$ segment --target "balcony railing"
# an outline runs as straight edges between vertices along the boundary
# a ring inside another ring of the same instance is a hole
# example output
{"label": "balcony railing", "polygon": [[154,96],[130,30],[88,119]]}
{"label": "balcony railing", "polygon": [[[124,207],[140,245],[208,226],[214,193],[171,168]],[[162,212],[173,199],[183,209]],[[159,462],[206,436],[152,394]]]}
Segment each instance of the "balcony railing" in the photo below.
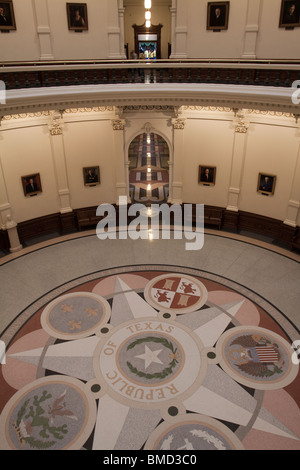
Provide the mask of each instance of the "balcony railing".
{"label": "balcony railing", "polygon": [[300,79],[300,61],[284,61],[202,60],[180,60],[174,61],[159,60],[155,61],[69,61],[12,63],[8,62],[0,64],[0,78],[5,84],[7,90],[30,88],[53,87],[84,85],[168,83],[218,84],[283,87],[291,87],[294,82]]}

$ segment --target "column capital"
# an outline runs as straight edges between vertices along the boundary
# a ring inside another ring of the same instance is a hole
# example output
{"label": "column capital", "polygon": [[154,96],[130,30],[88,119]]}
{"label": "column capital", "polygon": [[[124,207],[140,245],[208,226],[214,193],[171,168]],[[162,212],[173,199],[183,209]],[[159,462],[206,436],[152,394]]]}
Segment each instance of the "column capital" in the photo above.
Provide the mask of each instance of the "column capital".
{"label": "column capital", "polygon": [[184,130],[185,129],[186,119],[180,118],[174,118],[176,119],[172,119],[172,124],[174,129],[180,130]]}
{"label": "column capital", "polygon": [[242,133],[246,134],[248,130],[249,126],[249,123],[245,115],[245,111],[241,109],[235,108],[233,108],[233,113],[234,111],[235,116],[233,121],[235,126],[235,132],[238,133]]}
{"label": "column capital", "polygon": [[112,122],[113,130],[124,130],[124,128],[126,124],[126,120],[122,119],[114,119],[110,122]]}
{"label": "column capital", "polygon": [[62,118],[64,110],[56,110],[50,114],[50,121],[48,126],[50,134],[53,136],[60,135],[62,135],[63,131],[63,118]]}
{"label": "column capital", "polygon": [[235,128],[235,132],[238,133],[242,133],[246,134],[248,130],[250,124],[242,120],[239,120],[236,124]]}

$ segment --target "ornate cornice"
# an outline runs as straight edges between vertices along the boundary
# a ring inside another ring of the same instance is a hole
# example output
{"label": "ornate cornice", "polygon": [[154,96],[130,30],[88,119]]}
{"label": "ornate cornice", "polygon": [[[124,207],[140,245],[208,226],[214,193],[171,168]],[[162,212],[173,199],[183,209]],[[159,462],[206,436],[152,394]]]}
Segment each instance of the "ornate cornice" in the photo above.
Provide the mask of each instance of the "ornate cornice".
{"label": "ornate cornice", "polygon": [[291,90],[286,88],[261,87],[247,86],[195,84],[186,84],[122,84],[99,86],[66,87],[52,88],[11,90],[7,92],[6,104],[1,107],[1,114],[5,116],[17,115],[22,117],[36,115],[36,113],[43,115],[53,109],[65,109],[68,114],[79,112],[100,112],[109,110],[113,112],[115,108],[130,111],[153,111],[174,112],[174,109],[188,110],[197,110],[201,109],[212,111],[232,112],[233,108],[250,110],[250,112],[269,113],[273,115],[288,115],[299,114],[299,106],[294,105],[291,98]]}

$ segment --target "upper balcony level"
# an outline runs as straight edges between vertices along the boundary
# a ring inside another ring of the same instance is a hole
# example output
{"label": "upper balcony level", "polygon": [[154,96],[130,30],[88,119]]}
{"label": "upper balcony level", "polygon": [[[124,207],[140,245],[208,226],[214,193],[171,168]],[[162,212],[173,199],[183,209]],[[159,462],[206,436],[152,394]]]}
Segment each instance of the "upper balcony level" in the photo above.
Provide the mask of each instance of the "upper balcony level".
{"label": "upper balcony level", "polygon": [[0,65],[0,79],[5,90],[5,103],[3,102],[0,109],[2,115],[35,110],[39,108],[48,109],[69,107],[73,105],[88,106],[113,105],[117,106],[150,104],[161,105],[202,105],[265,109],[288,112],[296,115],[300,114],[299,94],[296,89],[300,87],[300,61],[294,60],[279,61],[263,60],[204,60],[129,60],[99,61],[87,60],[83,61],[5,62]]}

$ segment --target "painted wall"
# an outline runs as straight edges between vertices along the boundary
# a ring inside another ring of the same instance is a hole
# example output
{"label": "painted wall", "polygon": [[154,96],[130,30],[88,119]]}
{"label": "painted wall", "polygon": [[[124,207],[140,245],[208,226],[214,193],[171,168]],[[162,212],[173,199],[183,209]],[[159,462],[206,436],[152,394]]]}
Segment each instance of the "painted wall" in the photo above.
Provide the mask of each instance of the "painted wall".
{"label": "painted wall", "polygon": [[226,59],[235,58],[258,59],[300,59],[298,46],[300,30],[298,26],[292,30],[288,30],[279,27],[282,0],[230,0],[230,5],[228,29],[216,32],[207,29],[207,0],[173,0],[173,5],[176,9],[176,16],[173,40],[173,50],[174,58],[222,58]]}
{"label": "painted wall", "polygon": [[40,50],[37,29],[34,6],[33,2],[26,0],[14,0],[13,4],[16,24],[16,30],[5,34],[1,32],[1,40],[0,61],[20,61],[39,60],[40,56]]}
{"label": "painted wall", "polygon": [[257,58],[267,58],[274,59],[281,58],[286,60],[291,59],[300,59],[299,47],[298,47],[300,35],[300,28],[298,27],[292,30],[288,30],[278,27],[281,8],[281,0],[263,0],[261,6],[259,28],[257,44]]}
{"label": "painted wall", "polygon": [[107,35],[108,21],[107,0],[95,1],[87,0],[88,20],[88,31],[84,31],[80,33],[68,30],[68,25],[66,11],[66,4],[60,0],[52,0],[48,2],[49,20],[51,30],[51,39],[53,55],[56,60],[63,60],[67,58],[69,60],[92,59],[98,59],[107,58],[108,52],[108,39]]}
{"label": "painted wall", "polygon": [[206,29],[207,21],[207,1],[188,0],[187,25],[188,30],[187,39],[187,56],[191,58],[232,58],[241,57],[243,53],[243,42],[246,23],[248,0],[231,0],[230,3],[228,30],[224,31],[216,32]]}
{"label": "painted wall", "polygon": [[[114,203],[116,196],[115,170],[112,164],[114,159],[112,142],[114,138],[112,125],[110,120],[92,121],[68,123],[64,132],[64,141],[66,164],[69,186],[71,207],[78,208],[99,205],[104,202]],[[100,166],[100,178],[101,184],[94,187],[83,186],[83,167]]]}
{"label": "painted wall", "polygon": [[[33,126],[31,127],[23,127],[6,131],[1,142],[1,161],[8,201],[11,206],[13,216],[17,222],[28,220],[46,215],[59,212],[59,202],[55,175],[54,170],[49,134],[44,126]],[[25,197],[22,184],[21,177],[36,173],[39,173],[41,178],[42,192],[33,197]]]}
{"label": "painted wall", "polygon": [[86,0],[88,23],[88,31],[77,32],[68,29],[68,24],[66,2],[59,0],[14,0],[13,4],[14,8],[16,24],[16,30],[5,34],[1,34],[1,50],[0,55],[1,61],[26,61],[49,60],[71,60],[123,58],[124,52],[121,48],[121,33],[118,9],[118,0]]}

